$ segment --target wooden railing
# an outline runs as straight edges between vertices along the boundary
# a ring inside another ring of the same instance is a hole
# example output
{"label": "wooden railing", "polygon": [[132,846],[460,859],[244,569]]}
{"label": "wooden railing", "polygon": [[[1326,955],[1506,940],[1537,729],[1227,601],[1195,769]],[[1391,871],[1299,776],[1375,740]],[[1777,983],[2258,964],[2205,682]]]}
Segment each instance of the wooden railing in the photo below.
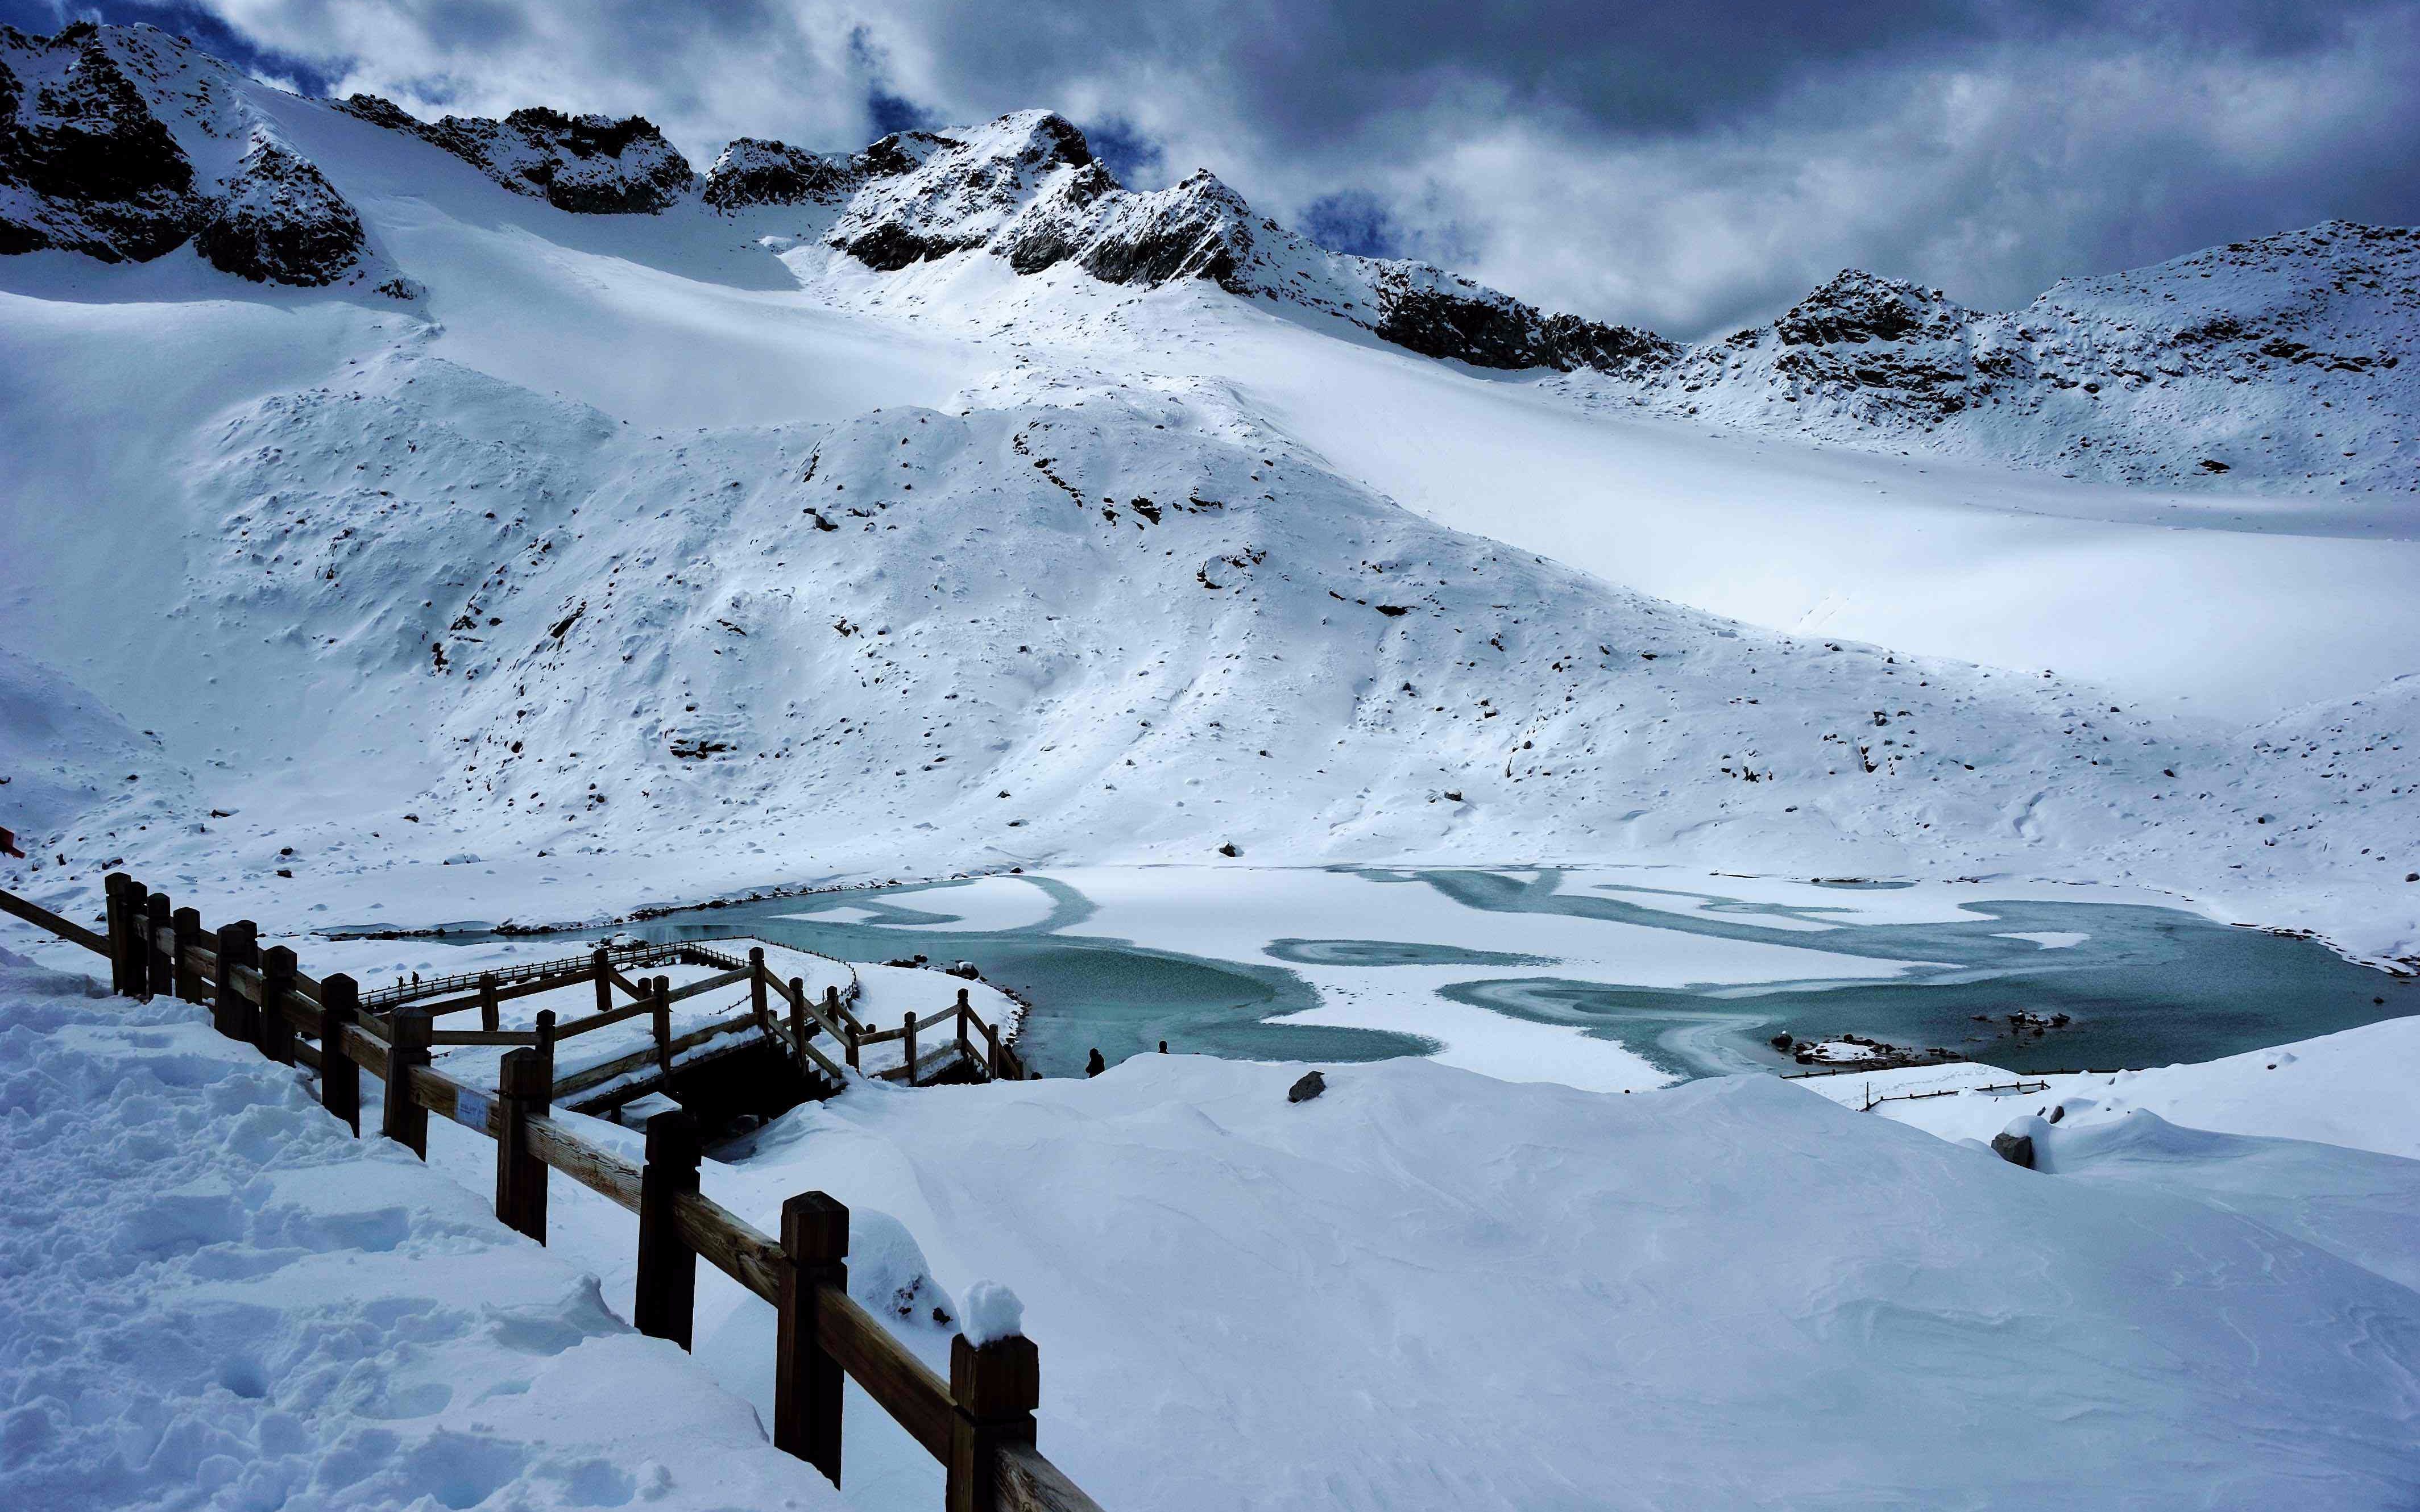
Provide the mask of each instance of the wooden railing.
{"label": "wooden railing", "polygon": [[[948,1512],[1095,1512],[1099,1509],[1034,1446],[1039,1358],[1031,1341],[1014,1336],[977,1347],[955,1337],[945,1381],[846,1293],[847,1209],[820,1191],[799,1194],[783,1203],[780,1237],[764,1234],[700,1191],[700,1129],[687,1112],[659,1113],[645,1125],[645,1162],[635,1165],[553,1118],[551,1069],[535,1045],[513,1044],[493,1094],[455,1080],[429,1065],[436,1036],[432,1009],[407,1005],[385,1018],[366,1011],[350,976],[307,977],[286,947],[261,949],[249,920],[204,931],[194,909],[177,909],[121,872],[107,876],[107,932],[99,934],[1,890],[0,909],[107,957],[117,994],[209,1003],[215,1027],[276,1060],[317,1070],[322,1107],[361,1134],[361,1072],[385,1083],[380,1133],[425,1158],[431,1113],[497,1142],[496,1211],[501,1222],[542,1244],[546,1238],[548,1171],[558,1172],[638,1215],[634,1327],[690,1348],[699,1257],[777,1309],[774,1443],[841,1482],[843,1381],[850,1379],[944,1466]],[[812,1014],[795,980],[785,995],[796,1044],[805,1047],[802,1015],[862,1046],[850,1019]],[[758,950],[738,973],[755,983],[755,1018],[765,1024],[772,983]],[[955,1008],[903,1026],[906,1036],[955,1013],[963,1044],[970,1015],[963,997]],[[659,1013],[668,995],[657,978],[650,1006]]]}

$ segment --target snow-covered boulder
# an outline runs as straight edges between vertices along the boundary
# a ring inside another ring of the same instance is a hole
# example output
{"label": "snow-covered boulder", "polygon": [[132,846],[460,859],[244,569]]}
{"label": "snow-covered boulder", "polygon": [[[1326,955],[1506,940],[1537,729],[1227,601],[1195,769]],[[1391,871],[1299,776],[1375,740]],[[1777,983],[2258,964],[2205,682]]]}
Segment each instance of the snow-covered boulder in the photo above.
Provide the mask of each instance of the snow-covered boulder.
{"label": "snow-covered boulder", "polygon": [[196,235],[196,246],[213,266],[254,281],[298,285],[322,285],[333,282],[360,260],[365,234],[359,216],[315,165],[265,137],[255,143]]}

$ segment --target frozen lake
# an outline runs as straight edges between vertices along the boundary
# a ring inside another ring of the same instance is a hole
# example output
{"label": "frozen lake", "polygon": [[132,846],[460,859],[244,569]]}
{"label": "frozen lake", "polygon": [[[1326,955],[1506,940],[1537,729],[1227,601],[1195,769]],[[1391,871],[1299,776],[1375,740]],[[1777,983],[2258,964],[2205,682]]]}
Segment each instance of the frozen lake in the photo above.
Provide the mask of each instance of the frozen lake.
{"label": "frozen lake", "polygon": [[[1611,1089],[1734,1071],[1795,1069],[1765,1041],[1778,1032],[1814,1041],[1848,1032],[1901,1044],[1939,1045],[2017,1070],[2149,1065],[2210,1058],[2420,1011],[2414,984],[2353,965],[2314,943],[2222,925],[2126,891],[2005,884],[1887,885],[1736,877],[1664,868],[1544,871],[1100,868],[851,890],[670,915],[637,928],[652,936],[752,934],[856,959],[966,960],[1034,1004],[1024,1036],[1029,1057],[1051,1073],[1075,1073],[1095,1045],[1112,1061],[1156,1048],[1248,1057],[1341,1061],[1420,1053],[1490,1074]],[[2006,1014],[2069,1015],[2068,1027],[2011,1037]]]}

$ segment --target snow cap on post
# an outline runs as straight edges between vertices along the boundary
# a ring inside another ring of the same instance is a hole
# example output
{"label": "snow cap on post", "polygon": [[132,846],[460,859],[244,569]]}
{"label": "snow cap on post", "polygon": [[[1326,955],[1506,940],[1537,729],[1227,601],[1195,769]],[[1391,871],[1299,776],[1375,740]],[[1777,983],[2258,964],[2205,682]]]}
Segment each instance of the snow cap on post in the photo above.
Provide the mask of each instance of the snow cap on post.
{"label": "snow cap on post", "polygon": [[970,1345],[979,1349],[1000,1340],[1022,1335],[1023,1304],[1013,1290],[999,1282],[984,1280],[973,1283],[963,1297],[961,1331]]}

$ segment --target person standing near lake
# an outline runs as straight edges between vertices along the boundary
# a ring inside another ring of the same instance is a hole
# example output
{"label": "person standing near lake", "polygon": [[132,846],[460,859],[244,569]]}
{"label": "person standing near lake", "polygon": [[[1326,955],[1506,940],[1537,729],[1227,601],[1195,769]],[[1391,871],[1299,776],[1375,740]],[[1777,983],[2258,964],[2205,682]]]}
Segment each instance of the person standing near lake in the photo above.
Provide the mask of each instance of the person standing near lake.
{"label": "person standing near lake", "polygon": [[1106,1064],[1103,1055],[1096,1046],[1090,1051],[1086,1068],[1086,1073],[1088,1077],[1100,1075],[1106,1069]]}

